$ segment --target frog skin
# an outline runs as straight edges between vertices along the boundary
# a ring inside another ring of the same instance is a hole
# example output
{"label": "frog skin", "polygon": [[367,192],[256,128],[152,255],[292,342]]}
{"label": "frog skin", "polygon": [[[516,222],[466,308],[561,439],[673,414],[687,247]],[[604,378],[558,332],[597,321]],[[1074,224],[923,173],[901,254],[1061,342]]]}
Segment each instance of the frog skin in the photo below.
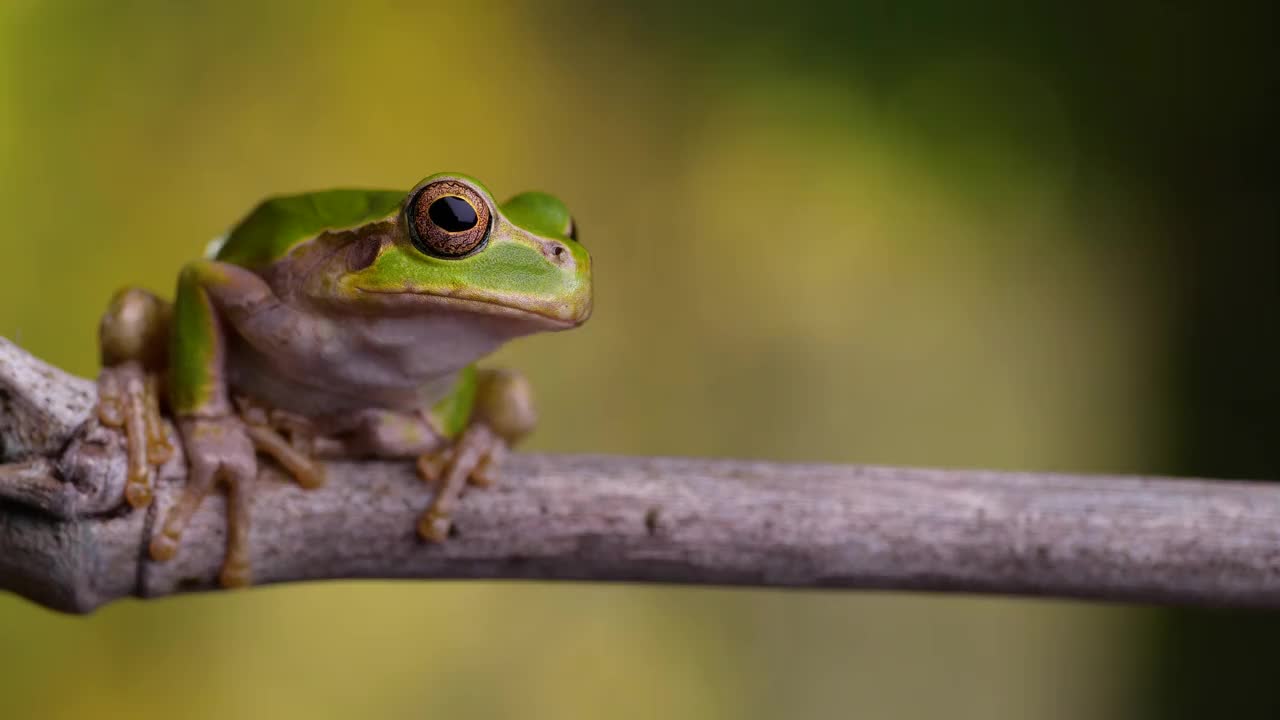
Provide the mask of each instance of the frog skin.
{"label": "frog skin", "polygon": [[248,509],[260,454],[276,462],[304,488],[322,484],[324,458],[414,458],[421,478],[438,486],[417,527],[422,538],[439,543],[449,534],[448,511],[466,484],[486,485],[496,480],[506,450],[534,427],[535,415],[528,382],[516,372],[476,368],[475,362],[511,339],[536,332],[568,329],[583,323],[592,312],[591,262],[565,205],[549,194],[527,191],[498,206],[484,185],[465,175],[450,173],[430,176],[408,191],[337,190],[271,198],[260,204],[205,257],[182,268],[172,305],[140,288],[127,288],[115,294],[100,324],[99,420],[123,433],[128,460],[125,500],[136,509],[152,503],[155,469],[173,454],[160,414],[166,409],[174,415],[189,468],[187,483],[150,542],[150,556],[159,562],[173,557],[192,514],[220,480],[227,488],[227,550],[219,581],[226,587],[250,584]]}

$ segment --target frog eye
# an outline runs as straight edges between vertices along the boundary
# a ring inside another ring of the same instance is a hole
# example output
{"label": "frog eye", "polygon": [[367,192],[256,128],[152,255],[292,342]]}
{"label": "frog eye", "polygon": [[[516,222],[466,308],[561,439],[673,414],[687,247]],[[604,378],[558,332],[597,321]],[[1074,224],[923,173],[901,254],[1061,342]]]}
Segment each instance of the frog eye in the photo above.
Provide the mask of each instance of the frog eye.
{"label": "frog eye", "polygon": [[578,238],[577,224],[574,218],[570,217],[566,234],[568,238],[577,242],[582,243]]}
{"label": "frog eye", "polygon": [[423,187],[407,205],[406,210],[410,238],[414,245],[425,254],[437,257],[458,258],[474,252],[483,245],[488,236],[491,224],[491,215],[487,201],[473,188],[463,183],[450,180],[441,180]]}

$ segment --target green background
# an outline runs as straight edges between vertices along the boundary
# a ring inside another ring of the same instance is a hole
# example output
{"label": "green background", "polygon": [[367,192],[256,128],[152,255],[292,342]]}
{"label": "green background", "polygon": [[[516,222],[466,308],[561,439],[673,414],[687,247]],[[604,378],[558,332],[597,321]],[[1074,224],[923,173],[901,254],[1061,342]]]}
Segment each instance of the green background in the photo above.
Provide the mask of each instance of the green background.
{"label": "green background", "polygon": [[[579,331],[517,342],[498,357],[527,371],[539,393],[543,425],[527,446],[539,450],[746,457],[942,466],[1279,478],[1280,200],[1275,171],[1276,18],[1269,4],[1221,6],[903,2],[812,3],[184,2],[0,2],[0,332],[63,368],[95,373],[95,319],[115,287],[133,282],[170,295],[177,269],[265,194],[340,186],[405,187],[439,170],[465,170],[505,197],[525,189],[548,189],[569,202],[596,263],[596,315]],[[0,717],[376,717],[679,718],[1083,718],[1280,716],[1274,685],[1280,624],[1268,617],[1047,601],[877,593],[777,592],[556,584],[343,582],[113,605],[87,618],[68,618],[0,596]]]}

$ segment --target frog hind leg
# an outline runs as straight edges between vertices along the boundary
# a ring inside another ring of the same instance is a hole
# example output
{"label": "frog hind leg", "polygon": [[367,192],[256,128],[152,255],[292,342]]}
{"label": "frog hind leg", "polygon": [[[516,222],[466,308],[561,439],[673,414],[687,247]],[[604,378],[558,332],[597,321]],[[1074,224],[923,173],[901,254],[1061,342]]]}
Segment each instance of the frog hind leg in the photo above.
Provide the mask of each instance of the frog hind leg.
{"label": "frog hind leg", "polygon": [[99,324],[99,343],[103,368],[98,379],[97,417],[103,425],[121,430],[125,436],[127,456],[127,475],[124,498],[134,508],[144,508],[152,502],[155,468],[167,461],[173,453],[160,413],[161,377],[166,369],[168,338],[172,312],[170,304],[147,291],[137,288],[125,288],[113,296]]}
{"label": "frog hind leg", "polygon": [[429,542],[441,542],[447,538],[452,526],[449,513],[466,485],[487,486],[498,480],[502,462],[510,448],[534,428],[536,419],[531,387],[522,374],[508,370],[486,369],[476,373],[474,398],[468,422],[453,445],[439,452],[421,455],[417,462],[418,473],[425,481],[437,483],[436,492],[428,508],[420,518],[417,529],[420,536]]}

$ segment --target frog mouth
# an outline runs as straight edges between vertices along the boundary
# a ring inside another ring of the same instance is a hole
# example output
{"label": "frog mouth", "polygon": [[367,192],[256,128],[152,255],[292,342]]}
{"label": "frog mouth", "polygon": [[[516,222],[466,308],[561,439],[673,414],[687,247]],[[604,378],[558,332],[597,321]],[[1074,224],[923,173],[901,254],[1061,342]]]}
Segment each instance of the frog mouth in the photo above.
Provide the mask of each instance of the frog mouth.
{"label": "frog mouth", "polygon": [[357,288],[361,293],[383,297],[394,306],[400,306],[407,310],[415,308],[429,308],[532,321],[553,330],[573,328],[584,322],[590,314],[590,308],[584,313],[569,317],[562,314],[514,306],[495,299],[482,299],[418,292],[412,290]]}

